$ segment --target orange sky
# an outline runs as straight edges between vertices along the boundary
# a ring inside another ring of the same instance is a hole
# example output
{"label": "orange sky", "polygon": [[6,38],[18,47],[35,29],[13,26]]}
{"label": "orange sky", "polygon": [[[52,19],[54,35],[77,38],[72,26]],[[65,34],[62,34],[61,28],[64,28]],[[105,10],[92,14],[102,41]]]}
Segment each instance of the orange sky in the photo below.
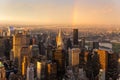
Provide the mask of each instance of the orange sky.
{"label": "orange sky", "polygon": [[120,15],[120,1],[118,0],[1,0],[0,5],[0,24],[4,23],[21,24],[70,24],[74,25],[81,24],[120,24],[120,18],[119,13]]}

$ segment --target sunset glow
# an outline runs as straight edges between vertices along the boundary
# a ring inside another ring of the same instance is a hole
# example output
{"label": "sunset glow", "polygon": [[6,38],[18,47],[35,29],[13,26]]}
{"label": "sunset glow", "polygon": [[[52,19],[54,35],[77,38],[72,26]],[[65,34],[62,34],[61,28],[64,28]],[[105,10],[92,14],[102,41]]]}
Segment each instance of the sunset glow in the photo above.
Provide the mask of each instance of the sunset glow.
{"label": "sunset glow", "polygon": [[52,0],[54,1],[48,0],[11,0],[1,0],[0,5],[0,24],[4,23],[23,24],[70,24],[74,25],[81,24],[120,24],[120,18],[119,13],[120,15],[120,8],[119,10],[120,4],[119,6],[120,1],[118,0]]}

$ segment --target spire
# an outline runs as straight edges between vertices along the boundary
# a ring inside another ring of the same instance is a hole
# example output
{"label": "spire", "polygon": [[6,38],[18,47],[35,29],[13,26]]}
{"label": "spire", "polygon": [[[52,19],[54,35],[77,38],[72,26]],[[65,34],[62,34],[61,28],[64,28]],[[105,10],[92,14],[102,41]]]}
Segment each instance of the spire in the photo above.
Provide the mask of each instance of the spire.
{"label": "spire", "polygon": [[57,44],[57,48],[58,48],[62,49],[63,47],[63,42],[61,32],[61,31],[60,29],[58,35],[56,39]]}

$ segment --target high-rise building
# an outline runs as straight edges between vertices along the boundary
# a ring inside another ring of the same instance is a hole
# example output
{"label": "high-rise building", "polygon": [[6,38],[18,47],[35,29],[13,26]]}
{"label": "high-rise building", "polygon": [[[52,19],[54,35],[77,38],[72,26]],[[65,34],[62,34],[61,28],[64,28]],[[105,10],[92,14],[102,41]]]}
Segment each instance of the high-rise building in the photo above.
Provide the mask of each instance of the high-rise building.
{"label": "high-rise building", "polygon": [[30,57],[34,57],[34,58],[38,56],[39,54],[39,49],[38,45],[31,45],[30,48]]}
{"label": "high-rise building", "polygon": [[7,32],[7,36],[13,36],[14,34],[15,29],[14,28],[13,26],[9,26]]}
{"label": "high-rise building", "polygon": [[34,80],[34,68],[33,64],[29,64],[31,65],[27,67],[27,80]]}
{"label": "high-rise building", "polygon": [[68,38],[66,44],[67,49],[72,48],[72,43],[70,39],[71,38]]}
{"label": "high-rise building", "polygon": [[42,63],[41,68],[42,66],[41,71],[41,78],[42,80],[46,80],[47,70],[47,57],[46,56],[42,56],[41,61],[41,65]]}
{"label": "high-rise building", "polygon": [[93,42],[93,49],[99,49],[99,42]]}
{"label": "high-rise building", "polygon": [[57,78],[57,66],[56,62],[50,62],[48,63],[47,64],[47,80],[53,80]]}
{"label": "high-rise building", "polygon": [[[18,61],[18,67],[21,69],[22,59],[23,59],[23,55],[26,55],[28,54],[28,50],[25,49],[27,48],[23,48],[29,45],[29,40],[30,36],[28,35],[26,35],[22,33],[18,33],[14,35],[13,38],[13,49],[14,57],[15,61]],[[22,52],[23,54],[21,54]],[[24,52],[24,50],[25,50],[25,51]],[[26,54],[24,54],[24,53],[25,53]],[[20,70],[20,71],[21,71],[21,70]]]}
{"label": "high-rise building", "polygon": [[6,71],[4,65],[3,66],[2,62],[0,62],[0,80],[6,80]]}
{"label": "high-rise building", "polygon": [[81,48],[85,48],[85,37],[82,37],[81,40]]}
{"label": "high-rise building", "polygon": [[39,54],[41,55],[45,55],[46,51],[45,53],[45,49],[44,42],[42,41],[40,41],[38,45],[39,49]]}
{"label": "high-rise building", "polygon": [[73,45],[78,45],[78,29],[73,29]]}
{"label": "high-rise building", "polygon": [[47,56],[48,60],[52,60],[53,56],[53,47],[51,46],[47,46]]}
{"label": "high-rise building", "polygon": [[27,62],[27,57],[25,55],[21,64],[22,66],[22,76],[26,76],[27,71],[26,68],[27,70],[27,66],[29,66]]}
{"label": "high-rise building", "polygon": [[101,75],[102,80],[106,80],[105,75],[107,74],[105,74],[107,69],[107,65],[108,59],[107,60],[108,55],[107,57],[108,53],[104,50],[99,50],[97,51],[98,53],[101,66],[102,74],[101,72],[102,77]]}
{"label": "high-rise building", "polygon": [[106,69],[106,73],[105,73],[106,75],[105,78],[106,76],[105,80],[107,80],[111,77],[112,80],[117,80],[119,72],[118,71],[118,55],[114,53],[107,52],[107,62],[106,66],[107,65]]}
{"label": "high-rise building", "polygon": [[28,42],[29,36],[28,35],[24,35],[21,33],[17,33],[19,34],[15,34],[13,37],[13,48],[14,54],[14,58],[17,59],[20,57],[20,51],[23,46],[29,45],[29,40]]}
{"label": "high-rise building", "polygon": [[65,51],[61,49],[56,49],[56,50],[53,57],[54,57],[55,62],[56,60],[57,66],[57,74],[62,77],[63,74],[64,76],[65,70]]}
{"label": "high-rise building", "polygon": [[42,63],[41,62],[37,62],[37,79],[40,80],[41,80],[41,75]]}
{"label": "high-rise building", "polygon": [[7,59],[11,58],[10,57],[10,53],[11,47],[10,38],[8,36],[7,39],[4,40],[4,46],[5,48],[4,53]]}
{"label": "high-rise building", "polygon": [[98,50],[98,52],[100,60],[101,67],[105,72],[107,65],[107,54],[105,50]]}
{"label": "high-rise building", "polygon": [[72,66],[78,66],[79,64],[79,59],[80,49],[78,48],[71,48],[73,49],[69,49],[69,65]]}
{"label": "high-rise building", "polygon": [[30,55],[29,50],[30,49],[26,46],[25,46],[21,48],[20,53],[20,57],[18,61],[19,65],[18,63],[18,66],[21,73],[24,73],[26,73],[26,70],[27,69],[25,69],[25,71],[23,72],[23,66],[25,68],[29,65],[30,59],[29,53]]}
{"label": "high-rise building", "polygon": [[54,54],[53,55],[54,59],[57,63],[57,69],[58,67],[57,72],[61,79],[65,72],[65,53],[64,48],[63,44],[64,46],[62,39],[61,33],[60,31],[57,37],[57,42],[56,40],[57,44],[57,48]]}

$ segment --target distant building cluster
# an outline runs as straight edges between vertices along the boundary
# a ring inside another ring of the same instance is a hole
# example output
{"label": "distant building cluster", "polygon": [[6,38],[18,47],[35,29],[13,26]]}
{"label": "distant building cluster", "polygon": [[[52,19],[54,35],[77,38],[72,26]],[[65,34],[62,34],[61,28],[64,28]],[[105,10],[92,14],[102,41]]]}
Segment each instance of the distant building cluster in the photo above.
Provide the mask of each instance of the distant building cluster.
{"label": "distant building cluster", "polygon": [[79,30],[77,29],[73,29],[72,33],[72,37],[68,35],[63,34],[62,30],[59,30],[57,34],[52,32],[43,32],[37,33],[28,29],[26,30],[27,29],[21,27],[17,28],[13,27],[10,26],[5,33],[1,31],[0,30],[0,35],[2,36],[0,40],[0,46],[4,46],[0,50],[4,54],[0,53],[0,80],[117,80],[119,77],[119,59],[118,55],[114,53],[112,44],[111,42],[101,41],[89,41],[87,42],[85,37],[83,36],[79,36]]}

